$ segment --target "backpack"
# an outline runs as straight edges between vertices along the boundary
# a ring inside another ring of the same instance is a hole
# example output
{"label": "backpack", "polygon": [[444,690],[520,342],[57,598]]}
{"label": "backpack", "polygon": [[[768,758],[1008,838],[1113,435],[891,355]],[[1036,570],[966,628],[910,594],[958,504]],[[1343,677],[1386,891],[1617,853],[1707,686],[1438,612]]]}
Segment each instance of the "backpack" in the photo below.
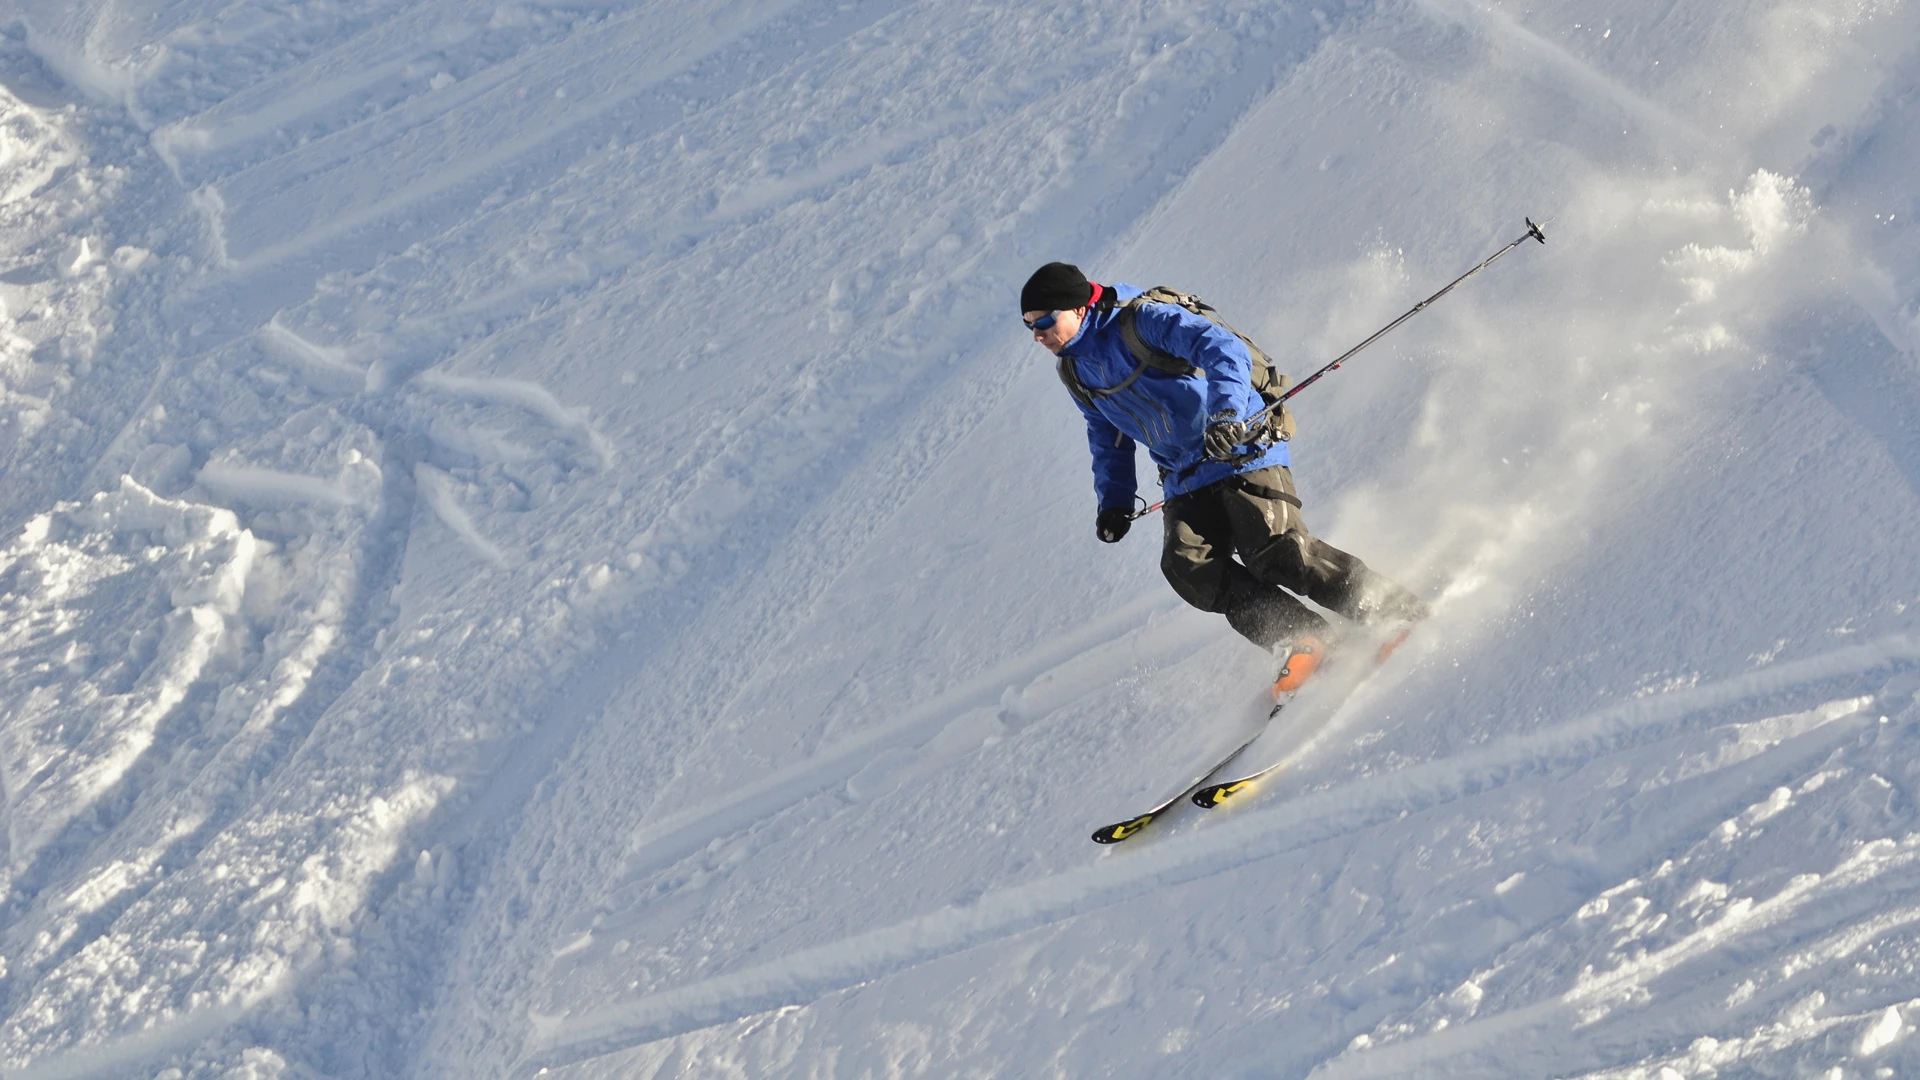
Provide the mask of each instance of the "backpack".
{"label": "backpack", "polygon": [[[1141,338],[1136,327],[1139,306],[1150,303],[1175,304],[1210,321],[1236,335],[1246,347],[1252,361],[1251,384],[1266,406],[1274,406],[1292,383],[1290,378],[1277,370],[1270,357],[1249,338],[1222,319],[1214,309],[1195,295],[1158,285],[1122,305],[1118,322],[1123,340],[1138,366],[1115,386],[1103,389],[1087,387],[1078,378],[1071,358],[1062,355],[1056,369],[1072,397],[1089,407],[1097,397],[1109,397],[1126,389],[1148,369],[1177,378],[1198,373],[1200,369],[1181,358],[1150,345]],[[1280,405],[1264,416],[1259,442],[1287,441],[1297,432],[1297,425],[1286,405]]]}

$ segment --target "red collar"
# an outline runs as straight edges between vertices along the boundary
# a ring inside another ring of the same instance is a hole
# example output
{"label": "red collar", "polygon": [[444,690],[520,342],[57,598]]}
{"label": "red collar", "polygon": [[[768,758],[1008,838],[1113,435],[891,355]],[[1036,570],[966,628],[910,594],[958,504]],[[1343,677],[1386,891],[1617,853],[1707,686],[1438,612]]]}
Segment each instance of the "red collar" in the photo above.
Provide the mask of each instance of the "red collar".
{"label": "red collar", "polygon": [[1098,283],[1090,283],[1092,291],[1087,303],[1090,308],[1098,303],[1105,290],[1103,286]]}

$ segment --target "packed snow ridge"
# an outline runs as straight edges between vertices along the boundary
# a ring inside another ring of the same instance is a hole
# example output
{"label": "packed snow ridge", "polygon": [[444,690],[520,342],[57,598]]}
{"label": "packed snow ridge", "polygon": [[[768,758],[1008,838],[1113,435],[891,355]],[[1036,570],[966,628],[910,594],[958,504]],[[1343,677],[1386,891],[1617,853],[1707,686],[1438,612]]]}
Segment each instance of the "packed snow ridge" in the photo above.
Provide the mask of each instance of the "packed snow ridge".
{"label": "packed snow ridge", "polygon": [[[995,7],[875,0],[0,1],[0,1070],[12,1079],[776,1076],[1901,1077],[1920,1065],[1920,137],[1920,4],[1903,0],[1048,3]],[[1419,591],[1435,615],[1355,692],[1286,714],[1249,752],[1284,769],[1216,812],[1186,805],[1112,849],[1087,834],[1144,808],[1258,722],[1270,660],[1166,588],[1151,519],[1114,547],[1095,540],[1084,425],[1014,310],[1032,268],[1062,258],[1100,280],[1199,292],[1301,378],[1518,234],[1528,214],[1548,230],[1297,398],[1293,466],[1311,528]]]}

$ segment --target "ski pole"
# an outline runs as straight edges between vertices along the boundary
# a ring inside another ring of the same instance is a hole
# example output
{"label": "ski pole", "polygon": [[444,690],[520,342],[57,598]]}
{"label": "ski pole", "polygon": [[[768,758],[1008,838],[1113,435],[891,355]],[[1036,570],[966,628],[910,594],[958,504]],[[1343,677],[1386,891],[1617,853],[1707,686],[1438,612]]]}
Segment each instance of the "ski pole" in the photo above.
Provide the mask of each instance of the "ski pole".
{"label": "ski pole", "polygon": [[[1524,233],[1415,306],[1297,384],[1272,403],[1249,418],[1245,423],[1250,429],[1277,408],[1324,376],[1338,369],[1355,355],[1404,322],[1437,301],[1466,280],[1530,238],[1544,245],[1546,240],[1542,227],[1527,217],[1522,217],[1528,227]],[[1161,508],[1166,500],[1160,500],[1133,514],[1132,519],[1141,518]]]}
{"label": "ski pole", "polygon": [[1527,231],[1457,278],[1286,392],[1277,401],[1263,409],[1247,422],[1250,427],[1287,400],[1304,390],[1325,375],[1337,369],[1359,352],[1404,322],[1441,298],[1457,286],[1529,238],[1543,244],[1547,241],[1541,227],[1527,218],[1523,218],[1527,226]]}

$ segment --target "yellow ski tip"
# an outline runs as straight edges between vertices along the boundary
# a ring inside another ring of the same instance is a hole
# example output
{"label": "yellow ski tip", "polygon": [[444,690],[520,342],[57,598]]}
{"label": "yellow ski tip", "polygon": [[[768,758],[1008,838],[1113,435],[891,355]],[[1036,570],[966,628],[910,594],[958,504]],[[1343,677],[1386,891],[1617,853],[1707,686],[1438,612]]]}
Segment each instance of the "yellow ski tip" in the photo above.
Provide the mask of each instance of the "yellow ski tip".
{"label": "yellow ski tip", "polygon": [[1191,798],[1195,804],[1204,808],[1212,808],[1251,785],[1252,780],[1244,780],[1204,788],[1198,791]]}
{"label": "yellow ski tip", "polygon": [[1146,814],[1129,820],[1104,827],[1091,835],[1095,843],[1108,844],[1120,842],[1133,835],[1152,821],[1156,815]]}

